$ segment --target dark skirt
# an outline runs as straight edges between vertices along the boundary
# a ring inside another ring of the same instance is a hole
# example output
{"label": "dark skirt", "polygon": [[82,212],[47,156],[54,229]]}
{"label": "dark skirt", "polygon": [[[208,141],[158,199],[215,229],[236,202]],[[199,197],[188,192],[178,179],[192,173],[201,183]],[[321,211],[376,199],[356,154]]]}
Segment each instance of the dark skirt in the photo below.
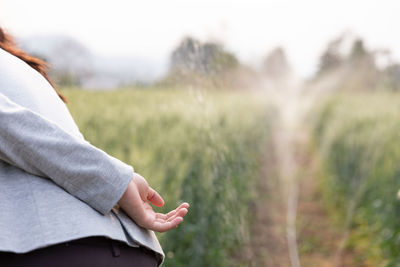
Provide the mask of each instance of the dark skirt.
{"label": "dark skirt", "polygon": [[141,247],[137,248],[131,247],[122,242],[113,240],[103,237],[89,237],[58,244],[35,250],[27,253],[19,254],[7,252],[0,252],[0,266],[21,267],[86,267],[90,266],[103,267],[154,267],[158,266],[156,257],[154,252]]}

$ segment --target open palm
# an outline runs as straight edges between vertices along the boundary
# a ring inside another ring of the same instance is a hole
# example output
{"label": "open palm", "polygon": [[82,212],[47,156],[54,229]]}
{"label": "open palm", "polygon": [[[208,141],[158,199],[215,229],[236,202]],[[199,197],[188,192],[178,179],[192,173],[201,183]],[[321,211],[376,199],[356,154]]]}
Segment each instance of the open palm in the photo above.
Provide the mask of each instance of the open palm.
{"label": "open palm", "polygon": [[145,179],[140,175],[134,172],[134,176],[119,203],[122,209],[141,227],[159,232],[165,232],[178,226],[183,221],[183,217],[188,213],[189,203],[183,203],[175,209],[166,214],[155,212],[150,204],[160,207],[164,205],[164,201],[160,195],[155,190],[150,187]]}

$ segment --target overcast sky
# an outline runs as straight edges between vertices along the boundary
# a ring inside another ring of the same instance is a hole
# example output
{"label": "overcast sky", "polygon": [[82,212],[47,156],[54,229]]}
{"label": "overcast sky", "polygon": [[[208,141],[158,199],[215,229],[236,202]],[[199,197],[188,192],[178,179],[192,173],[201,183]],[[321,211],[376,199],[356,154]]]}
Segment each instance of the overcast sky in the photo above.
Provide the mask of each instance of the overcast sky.
{"label": "overcast sky", "polygon": [[77,38],[95,52],[105,55],[126,55],[143,57],[165,63],[171,51],[183,36],[190,35],[203,40],[217,40],[223,42],[227,48],[237,54],[241,60],[247,63],[258,63],[269,50],[279,45],[285,48],[290,61],[300,75],[307,76],[313,73],[317,65],[317,59],[329,40],[346,31],[351,31],[364,38],[369,48],[390,48],[398,59],[400,54],[400,36],[398,28],[400,24],[400,1],[379,0],[337,0],[333,1],[315,0],[258,0],[114,0],[110,1],[94,0],[0,0],[0,25],[13,34],[21,37],[39,34],[67,34]]}

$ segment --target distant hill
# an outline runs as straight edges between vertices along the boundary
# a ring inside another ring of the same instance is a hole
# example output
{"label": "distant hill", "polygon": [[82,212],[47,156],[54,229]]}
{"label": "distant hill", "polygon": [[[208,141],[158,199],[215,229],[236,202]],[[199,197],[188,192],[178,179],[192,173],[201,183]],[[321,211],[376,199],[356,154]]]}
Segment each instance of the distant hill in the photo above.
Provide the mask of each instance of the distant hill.
{"label": "distant hill", "polygon": [[167,66],[161,62],[141,58],[125,56],[106,56],[95,54],[86,46],[81,42],[73,37],[62,35],[42,35],[25,38],[19,38],[18,41],[21,47],[30,53],[47,61],[50,65],[50,74],[52,78],[57,84],[65,86],[79,86],[89,89],[112,89],[120,86],[138,83],[148,83],[152,82],[160,77],[165,73]]}

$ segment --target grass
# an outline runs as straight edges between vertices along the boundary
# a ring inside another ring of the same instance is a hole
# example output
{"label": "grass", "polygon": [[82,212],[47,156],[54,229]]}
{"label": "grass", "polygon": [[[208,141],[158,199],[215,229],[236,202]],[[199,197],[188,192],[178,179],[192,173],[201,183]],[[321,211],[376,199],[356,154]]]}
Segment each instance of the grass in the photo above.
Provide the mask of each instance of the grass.
{"label": "grass", "polygon": [[116,157],[134,166],[135,171],[147,178],[151,186],[159,190],[166,200],[165,211],[184,201],[191,203],[191,209],[184,222],[178,229],[158,236],[167,255],[165,266],[239,266],[244,263],[232,260],[231,256],[240,251],[249,238],[249,222],[252,214],[248,204],[255,199],[255,186],[260,170],[260,157],[270,139],[270,133],[274,112],[266,98],[242,92],[220,92],[162,89],[131,90],[127,89],[109,92],[93,92],[77,90],[62,90],[70,102],[68,106],[82,132],[88,141]]}
{"label": "grass", "polygon": [[400,262],[400,202],[397,196],[397,192],[400,188],[400,94],[344,94],[336,96],[315,109],[315,119],[313,129],[314,140],[324,166],[321,182],[326,202],[338,222],[351,232],[347,245],[356,251],[359,261],[371,266],[398,266]]}

